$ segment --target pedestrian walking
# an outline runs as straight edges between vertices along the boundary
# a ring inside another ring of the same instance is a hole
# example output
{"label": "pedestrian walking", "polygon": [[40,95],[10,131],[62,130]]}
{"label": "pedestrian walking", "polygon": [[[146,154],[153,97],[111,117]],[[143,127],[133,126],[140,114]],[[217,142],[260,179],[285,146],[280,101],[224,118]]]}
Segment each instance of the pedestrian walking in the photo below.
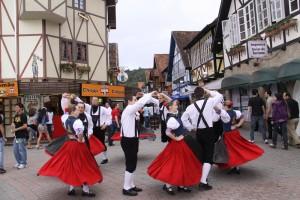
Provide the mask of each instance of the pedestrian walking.
{"label": "pedestrian walking", "polygon": [[[203,152],[203,156],[202,161],[203,163],[202,174],[199,186],[199,190],[211,190],[212,186],[208,184],[207,180],[213,161],[213,157],[215,138],[213,126],[213,117],[215,112],[214,108],[223,101],[223,97],[220,93],[216,91],[212,91],[205,89],[201,87],[196,87],[194,93],[194,98],[196,102],[188,106],[186,110],[183,114],[181,118],[184,126],[190,131],[195,129],[196,131],[197,140]],[[208,98],[203,98],[207,93],[210,97]]]}
{"label": "pedestrian walking", "polygon": [[300,148],[300,141],[299,136],[296,132],[297,127],[299,123],[299,105],[297,101],[291,98],[291,95],[287,92],[284,93],[284,98],[288,106],[289,116],[288,122],[287,125],[289,140],[290,144],[294,145],[298,148]]}
{"label": "pedestrian walking", "polygon": [[[120,106],[119,104],[115,104],[113,107],[112,114],[112,129],[111,131],[112,135],[118,130],[120,129],[120,123],[121,113]],[[109,141],[109,146],[113,146],[114,144],[113,145],[113,141],[110,136],[108,143]]]}
{"label": "pedestrian walking", "polygon": [[153,178],[160,181],[164,182],[163,190],[164,190],[171,195],[176,195],[172,187],[173,186],[177,186],[177,191],[187,192],[191,192],[190,186],[198,184],[201,177],[201,173],[202,165],[196,156],[184,140],[184,136],[187,134],[187,130],[184,127],[178,113],[178,108],[177,101],[171,101],[167,106],[169,113],[167,119],[167,126],[166,133],[170,140],[170,141],[165,148],[151,164],[148,168],[148,174]]}
{"label": "pedestrian walking", "polygon": [[15,106],[15,113],[11,127],[11,131],[15,136],[13,144],[13,149],[15,158],[17,163],[13,166],[18,169],[22,169],[26,168],[27,164],[27,160],[26,139],[28,133],[27,132],[27,117],[23,110],[24,108],[23,104],[19,103],[18,102]]}
{"label": "pedestrian walking", "polygon": [[277,147],[277,135],[281,132],[283,140],[283,149],[288,150],[287,122],[288,120],[288,106],[286,102],[284,101],[282,93],[277,93],[275,96],[276,99],[272,105],[272,112],[273,126],[274,128],[272,142],[274,142],[270,144],[270,147],[275,148]]}
{"label": "pedestrian walking", "polygon": [[258,96],[258,91],[257,89],[253,89],[252,92],[253,97],[250,98],[248,104],[248,112],[251,116],[250,138],[250,142],[254,143],[255,142],[254,137],[254,133],[257,123],[258,125],[258,129],[261,134],[265,144],[268,144],[268,141],[266,137],[266,132],[264,120],[265,113],[265,104],[262,98]]}
{"label": "pedestrian walking", "polygon": [[265,118],[267,122],[268,138],[269,139],[271,140],[272,138],[273,125],[272,114],[272,105],[275,100],[274,101],[274,97],[272,97],[272,93],[271,90],[267,90],[265,93],[266,101],[266,111]]}
{"label": "pedestrian walking", "polygon": [[158,107],[159,102],[151,96],[157,95],[157,92],[153,92],[146,95],[138,94],[142,96],[138,101],[136,96],[129,98],[124,99],[128,105],[124,110],[122,114],[121,121],[122,126],[121,127],[121,146],[125,156],[126,170],[125,170],[123,190],[122,189],[123,195],[132,196],[137,196],[139,191],[140,193],[142,189],[135,186],[134,180],[134,173],[136,169],[137,163],[137,157],[139,146],[139,134],[137,129],[138,123],[136,119],[136,115],[138,111],[144,107],[148,103],[155,103]]}

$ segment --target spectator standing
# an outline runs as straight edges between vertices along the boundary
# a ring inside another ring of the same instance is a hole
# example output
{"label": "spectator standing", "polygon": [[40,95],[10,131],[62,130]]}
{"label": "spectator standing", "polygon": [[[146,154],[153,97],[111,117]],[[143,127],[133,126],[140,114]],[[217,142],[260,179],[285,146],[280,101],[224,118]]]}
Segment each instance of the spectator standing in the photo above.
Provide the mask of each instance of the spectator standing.
{"label": "spectator standing", "polygon": [[53,122],[53,118],[54,114],[52,110],[49,108],[47,108],[47,113],[46,111],[47,115],[48,121],[46,122],[47,130],[49,134],[50,138],[52,138],[52,134],[54,129]]}
{"label": "spectator standing", "polygon": [[288,108],[286,103],[283,98],[283,94],[279,93],[275,95],[276,99],[276,100],[272,105],[272,118],[274,123],[273,126],[273,131],[274,129],[273,136],[273,143],[269,145],[271,146],[269,147],[276,148],[277,144],[277,136],[280,131],[282,133],[283,141],[283,149],[288,150],[288,143],[287,130],[288,112]]}
{"label": "spectator standing", "polygon": [[265,104],[262,98],[259,97],[257,89],[253,89],[252,92],[253,97],[250,98],[248,104],[248,111],[250,115],[251,113],[251,123],[250,138],[250,142],[254,143],[255,142],[254,137],[254,133],[257,122],[258,124],[258,129],[262,136],[265,143],[266,144],[268,144],[268,141],[266,137],[266,132],[264,123],[265,109]]}
{"label": "spectator standing", "polygon": [[297,101],[291,98],[291,95],[285,91],[284,96],[283,96],[288,106],[289,116],[288,122],[287,123],[288,135],[290,139],[290,143],[293,145],[296,145],[297,148],[300,148],[300,140],[298,135],[296,132],[297,127],[299,122],[299,105]]}
{"label": "spectator standing", "polygon": [[143,112],[144,110],[143,114],[144,118],[145,128],[150,128],[150,108],[147,106],[145,106]]}
{"label": "spectator standing", "polygon": [[4,122],[3,115],[1,115],[0,118],[0,174],[2,174],[6,173],[6,170],[4,168],[4,147],[6,140],[4,133],[4,129],[3,122]]}
{"label": "spectator standing", "polygon": [[30,108],[28,114],[28,125],[27,129],[29,136],[27,148],[30,149],[32,148],[31,142],[37,137],[37,116],[36,109],[34,108]]}
{"label": "spectator standing", "polygon": [[27,126],[27,117],[25,113],[23,111],[24,107],[23,104],[19,103],[15,105],[15,114],[11,128],[11,132],[15,134],[15,137],[13,145],[13,149],[15,158],[17,162],[14,167],[18,169],[22,169],[26,167],[27,165],[27,153],[26,146]]}
{"label": "spectator standing", "polygon": [[268,139],[272,140],[272,128],[273,130],[272,123],[273,123],[272,120],[272,105],[274,101],[274,97],[272,97],[272,93],[271,90],[267,90],[265,93],[266,101],[266,111],[265,118],[267,122],[268,135]]}
{"label": "spectator standing", "polygon": [[45,134],[48,141],[51,142],[51,140],[48,130],[47,126],[47,122],[49,121],[47,113],[47,110],[44,106],[43,108],[39,110],[38,115],[37,121],[38,123],[38,128],[39,136],[37,142],[36,148],[39,149],[40,147],[40,142],[44,134]]}

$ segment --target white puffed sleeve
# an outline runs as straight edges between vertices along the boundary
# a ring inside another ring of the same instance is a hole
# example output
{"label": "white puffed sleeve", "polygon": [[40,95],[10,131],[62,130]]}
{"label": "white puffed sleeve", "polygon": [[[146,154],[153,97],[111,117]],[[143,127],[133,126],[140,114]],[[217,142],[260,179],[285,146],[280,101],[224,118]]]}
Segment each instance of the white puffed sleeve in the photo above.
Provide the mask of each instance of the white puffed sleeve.
{"label": "white puffed sleeve", "polygon": [[179,128],[180,125],[177,120],[173,117],[171,117],[167,122],[167,128],[174,130],[178,128]]}
{"label": "white puffed sleeve", "polygon": [[73,126],[74,132],[75,130],[76,135],[82,134],[84,130],[84,128],[83,124],[81,120],[77,119],[74,123]]}
{"label": "white puffed sleeve", "polygon": [[241,117],[242,118],[243,115],[242,115],[241,111],[237,110],[234,110],[234,111],[236,114],[236,118],[238,121]]}
{"label": "white puffed sleeve", "polygon": [[65,123],[69,116],[69,114],[65,113],[67,114],[62,115],[61,118],[62,123],[64,128],[66,128],[65,125]]}

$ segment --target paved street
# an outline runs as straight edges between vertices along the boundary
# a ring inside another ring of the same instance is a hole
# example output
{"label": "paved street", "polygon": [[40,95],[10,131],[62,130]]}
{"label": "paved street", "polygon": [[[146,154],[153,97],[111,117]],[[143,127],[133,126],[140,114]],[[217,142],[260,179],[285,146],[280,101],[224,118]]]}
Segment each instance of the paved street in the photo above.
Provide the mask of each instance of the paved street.
{"label": "paved street", "polygon": [[[258,144],[262,146],[266,151],[263,157],[246,165],[241,168],[241,175],[227,175],[226,172],[214,168],[209,179],[214,188],[211,192],[200,192],[195,188],[191,194],[181,194],[171,197],[162,191],[162,184],[159,182],[150,178],[146,173],[146,168],[164,146],[158,140],[154,142],[145,140],[141,142],[138,167],[136,175],[136,183],[145,190],[137,197],[128,198],[121,195],[124,166],[123,154],[119,143],[109,149],[109,164],[100,167],[104,175],[104,181],[92,188],[97,194],[96,199],[103,199],[107,200],[114,199],[204,199],[216,200],[218,199],[235,200],[245,199],[258,200],[272,199],[281,200],[295,200],[300,198],[299,181],[300,183],[300,150],[291,147],[289,151],[284,151],[280,149],[273,150],[259,142],[260,137],[256,137]],[[0,200],[33,200],[37,199],[44,200],[52,200],[71,199],[66,194],[68,187],[61,182],[53,178],[43,177],[37,177],[36,174],[39,168],[49,157],[45,154],[43,150],[29,150],[29,167],[23,170],[17,170],[12,168],[14,161],[12,153],[12,147],[6,147],[5,165],[8,173],[0,176]],[[81,199],[80,194],[78,197],[73,199]]]}

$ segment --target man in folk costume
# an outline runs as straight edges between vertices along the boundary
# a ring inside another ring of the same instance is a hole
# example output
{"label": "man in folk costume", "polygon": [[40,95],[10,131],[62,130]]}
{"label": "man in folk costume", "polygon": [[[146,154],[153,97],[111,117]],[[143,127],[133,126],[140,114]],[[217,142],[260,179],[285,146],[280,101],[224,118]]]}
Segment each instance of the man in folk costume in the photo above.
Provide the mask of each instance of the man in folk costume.
{"label": "man in folk costume", "polygon": [[[148,103],[155,103],[158,107],[159,101],[151,96],[157,95],[157,92],[153,92],[148,94],[143,95],[138,101],[136,96],[126,99],[127,106],[124,110],[122,114],[121,121],[121,146],[123,151],[125,155],[126,169],[125,173],[123,190],[123,194],[129,196],[135,196],[139,194],[137,193],[143,190],[135,186],[133,176],[136,169],[137,161],[137,157],[139,145],[139,134],[137,128],[138,125],[136,121],[136,113]],[[139,94],[140,97],[143,94]]]}
{"label": "man in folk costume", "polygon": [[86,104],[85,103],[85,108],[86,112],[90,114],[92,118],[93,126],[93,134],[102,142],[105,147],[105,150],[102,155],[103,155],[103,159],[101,163],[102,164],[106,164],[108,161],[107,152],[107,148],[105,144],[105,135],[108,124],[109,125],[111,117],[111,112],[106,108],[102,106],[100,106],[98,97],[93,97],[92,100],[92,105]]}
{"label": "man in folk costume", "polygon": [[[194,92],[194,97],[196,101],[195,103],[188,106],[186,110],[183,114],[181,119],[185,127],[190,131],[196,129],[197,133],[196,132],[197,140],[203,151],[203,159],[202,157],[203,164],[202,175],[199,186],[199,190],[210,190],[213,188],[207,182],[207,178],[209,174],[213,160],[213,155],[215,139],[214,131],[213,126],[213,118],[215,111],[216,106],[223,101],[223,97],[220,93],[216,91],[212,91],[205,89],[201,87],[197,87]],[[207,93],[210,97],[208,98],[203,98]]]}
{"label": "man in folk costume", "polygon": [[161,142],[165,143],[166,142],[170,139],[169,138],[166,134],[166,120],[168,112],[168,109],[166,107],[168,103],[172,101],[172,99],[166,95],[162,93],[161,92],[158,96],[159,102],[160,115],[161,123]]}

